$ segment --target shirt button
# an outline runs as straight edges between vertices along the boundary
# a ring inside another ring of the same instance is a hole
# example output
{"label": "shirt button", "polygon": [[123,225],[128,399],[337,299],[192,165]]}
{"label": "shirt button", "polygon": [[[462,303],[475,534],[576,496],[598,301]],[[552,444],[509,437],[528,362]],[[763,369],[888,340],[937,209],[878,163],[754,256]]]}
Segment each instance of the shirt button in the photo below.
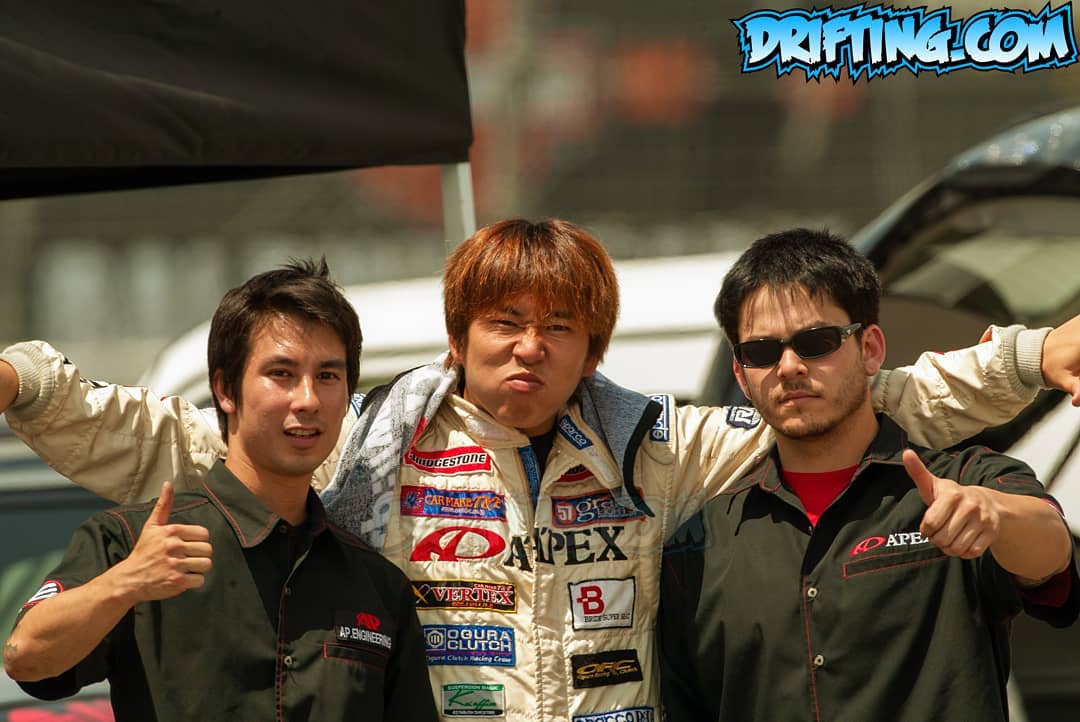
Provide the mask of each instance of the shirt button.
{"label": "shirt button", "polygon": [[808,598],[812,600],[816,598],[818,594],[817,588],[812,586],[807,589],[806,594]]}
{"label": "shirt button", "polygon": [[818,668],[823,667],[825,663],[825,659],[823,655],[817,654],[813,659],[813,667]]}
{"label": "shirt button", "polygon": [[283,663],[286,668],[291,668],[293,665],[293,659],[290,655],[286,655],[283,660]]}
{"label": "shirt button", "polygon": [[280,523],[277,528],[277,531],[282,534],[286,534],[288,531],[287,525],[284,523]]}
{"label": "shirt button", "polygon": [[283,592],[286,597],[291,596],[291,587],[287,586],[283,588]]}

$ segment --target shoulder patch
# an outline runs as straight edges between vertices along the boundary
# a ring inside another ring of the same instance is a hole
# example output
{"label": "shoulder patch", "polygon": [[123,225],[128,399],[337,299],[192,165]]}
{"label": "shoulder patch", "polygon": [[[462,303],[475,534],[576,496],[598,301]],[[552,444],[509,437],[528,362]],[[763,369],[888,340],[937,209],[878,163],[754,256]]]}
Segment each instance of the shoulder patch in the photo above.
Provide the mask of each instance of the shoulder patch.
{"label": "shoulder patch", "polygon": [[359,417],[364,397],[364,394],[360,393],[354,393],[350,399],[350,406],[352,411],[355,416]]}
{"label": "shoulder patch", "polygon": [[727,422],[730,426],[751,429],[757,427],[761,421],[761,417],[754,407],[736,406],[728,407]]}
{"label": "shoulder patch", "polygon": [[653,426],[649,432],[649,438],[654,441],[663,442],[668,442],[670,438],[671,412],[672,397],[666,394],[650,395],[650,399],[661,405],[661,412]]}
{"label": "shoulder patch", "polygon": [[581,431],[568,415],[564,415],[560,420],[558,425],[558,429],[561,435],[565,438],[577,449],[582,450],[592,445],[592,441]]}

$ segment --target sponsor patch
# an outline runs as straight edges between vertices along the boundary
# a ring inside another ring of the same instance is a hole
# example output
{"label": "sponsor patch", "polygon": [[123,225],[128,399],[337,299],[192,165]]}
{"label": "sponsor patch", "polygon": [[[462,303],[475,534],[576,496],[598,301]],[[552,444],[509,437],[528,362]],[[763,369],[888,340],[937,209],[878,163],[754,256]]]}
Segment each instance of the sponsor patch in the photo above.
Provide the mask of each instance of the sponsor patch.
{"label": "sponsor patch", "polygon": [[654,707],[632,707],[600,713],[572,716],[572,722],[654,722]]}
{"label": "sponsor patch", "polygon": [[571,660],[574,688],[588,688],[613,685],[642,680],[643,676],[636,649],[624,649],[622,650],[613,650],[592,654],[572,655]]}
{"label": "sponsor patch", "polygon": [[890,548],[897,547],[903,547],[922,546],[930,543],[930,539],[924,536],[918,531],[911,532],[899,532],[889,533],[887,537],[879,536],[873,536],[862,540],[855,545],[850,552],[849,556],[856,556],[880,547]]}
{"label": "sponsor patch", "polygon": [[557,479],[557,483],[568,483],[586,480],[593,477],[592,472],[582,465],[577,465],[567,470],[564,474]]}
{"label": "sponsor patch", "polygon": [[427,664],[432,665],[494,666],[515,666],[515,648],[514,631],[511,627],[482,625],[423,625]]}
{"label": "sponsor patch", "polygon": [[350,405],[353,412],[358,418],[361,411],[364,394],[360,393],[354,393],[350,399]]}
{"label": "sponsor patch", "polygon": [[64,590],[63,586],[59,581],[53,580],[48,580],[24,603],[23,608],[27,608],[47,599],[57,595]]}
{"label": "sponsor patch", "polygon": [[632,627],[635,598],[635,577],[622,579],[600,579],[568,584],[573,617],[573,629],[580,630]]}
{"label": "sponsor patch", "polygon": [[400,509],[401,516],[473,519],[485,519],[506,520],[506,512],[504,496],[493,491],[445,490],[424,486],[403,485],[401,490]]}
{"label": "sponsor patch", "polygon": [[506,541],[498,534],[490,530],[470,527],[455,526],[437,529],[421,539],[410,556],[410,561],[463,561],[487,558],[500,554],[506,548]]}
{"label": "sponsor patch", "polygon": [[464,683],[443,684],[441,689],[442,715],[448,717],[499,717],[505,715],[505,699],[504,684]]}
{"label": "sponsor patch", "polygon": [[506,613],[517,612],[516,588],[513,584],[487,581],[446,579],[444,580],[412,580],[411,584],[417,603],[417,610],[448,609],[473,609]]}
{"label": "sponsor patch", "polygon": [[753,407],[735,406],[728,407],[727,420],[729,426],[750,429],[757,427],[761,423],[761,418],[757,411]]}
{"label": "sponsor patch", "polygon": [[650,399],[661,405],[661,412],[649,433],[649,438],[655,441],[666,442],[670,440],[671,396],[664,394],[650,395]]}
{"label": "sponsor patch", "polygon": [[481,472],[490,472],[492,468],[490,456],[479,445],[453,448],[441,451],[420,451],[411,446],[407,451],[404,459],[405,463],[428,474],[443,475],[451,475]]}
{"label": "sponsor patch", "polygon": [[376,646],[388,651],[392,650],[392,637],[380,630],[383,621],[375,615],[367,612],[356,613],[345,611],[335,611],[335,624],[337,641],[358,642]]}
{"label": "sponsor patch", "polygon": [[610,491],[604,490],[573,497],[552,497],[552,522],[554,526],[562,528],[582,527],[593,523],[645,519],[645,514],[639,510],[625,507],[617,502]]}
{"label": "sponsor patch", "polygon": [[559,431],[563,437],[567,439],[575,448],[582,450],[592,445],[592,443],[589,439],[576,425],[569,416],[563,416],[560,420],[558,426]]}

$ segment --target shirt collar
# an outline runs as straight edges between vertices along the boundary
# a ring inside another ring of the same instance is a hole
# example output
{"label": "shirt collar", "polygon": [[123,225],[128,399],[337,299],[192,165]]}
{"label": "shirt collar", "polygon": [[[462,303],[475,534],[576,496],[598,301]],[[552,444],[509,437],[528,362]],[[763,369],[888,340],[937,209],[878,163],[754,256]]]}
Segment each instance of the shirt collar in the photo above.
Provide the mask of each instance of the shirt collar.
{"label": "shirt collar", "polygon": [[[203,491],[213,504],[217,507],[233,529],[242,548],[250,548],[260,544],[283,519],[269,510],[238,478],[227,469],[222,461],[218,461],[211,469],[203,485]],[[327,523],[324,509],[313,489],[309,488],[306,501],[307,525],[313,537],[327,529]]]}

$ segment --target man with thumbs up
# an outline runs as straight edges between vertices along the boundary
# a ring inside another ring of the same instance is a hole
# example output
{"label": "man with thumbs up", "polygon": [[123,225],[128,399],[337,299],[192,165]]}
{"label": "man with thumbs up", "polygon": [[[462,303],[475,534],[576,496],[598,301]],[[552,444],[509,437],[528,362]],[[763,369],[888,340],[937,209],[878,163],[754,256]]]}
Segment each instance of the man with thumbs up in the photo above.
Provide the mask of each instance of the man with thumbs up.
{"label": "man with thumbs up", "polygon": [[423,641],[408,581],[400,571],[357,538],[331,524],[310,484],[312,474],[333,448],[357,381],[361,335],[356,313],[329,276],[326,264],[308,261],[260,274],[226,295],[213,317],[208,347],[210,381],[227,454],[193,490],[176,496],[167,480],[157,501],[107,510],[91,518],[76,533],[63,560],[24,607],[4,650],[4,670],[30,693],[48,700],[70,695],[86,684],[108,678],[117,721],[218,720],[436,720],[436,712],[427,679]]}
{"label": "man with thumbs up", "polygon": [[664,702],[668,720],[1006,720],[1010,620],[1021,611],[1059,627],[1072,624],[1080,612],[1080,585],[1072,540],[1058,506],[1024,463],[981,447],[943,452],[912,445],[903,430],[869,405],[869,380],[885,361],[885,334],[877,323],[880,283],[872,264],[844,241],[827,233],[797,229],[759,239],[730,269],[716,303],[717,315],[733,347],[736,379],[777,438],[773,452],[727,488],[670,540],[664,559],[659,621]]}

